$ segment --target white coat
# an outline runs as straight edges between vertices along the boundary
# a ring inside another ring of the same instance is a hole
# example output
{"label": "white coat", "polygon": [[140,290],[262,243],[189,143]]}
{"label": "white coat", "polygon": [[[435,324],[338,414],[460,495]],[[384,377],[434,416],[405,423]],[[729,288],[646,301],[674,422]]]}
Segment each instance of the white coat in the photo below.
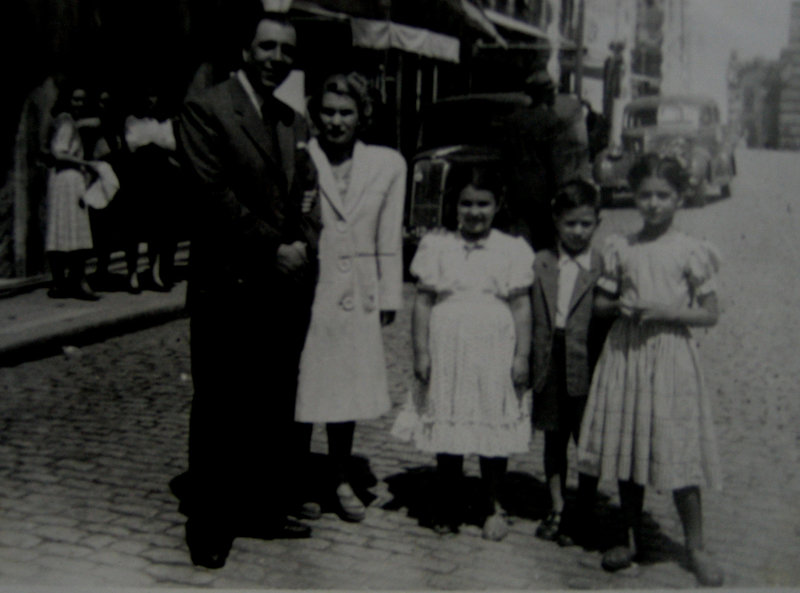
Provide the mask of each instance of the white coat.
{"label": "white coat", "polygon": [[390,409],[385,359],[379,314],[381,310],[398,310],[402,304],[402,229],[406,176],[406,165],[402,156],[392,149],[355,142],[351,174],[346,197],[340,195],[328,159],[315,139],[309,142],[309,152],[318,172],[322,228],[319,245],[319,276],[314,299],[310,326],[301,358],[295,418],[301,422],[337,422],[376,418]]}

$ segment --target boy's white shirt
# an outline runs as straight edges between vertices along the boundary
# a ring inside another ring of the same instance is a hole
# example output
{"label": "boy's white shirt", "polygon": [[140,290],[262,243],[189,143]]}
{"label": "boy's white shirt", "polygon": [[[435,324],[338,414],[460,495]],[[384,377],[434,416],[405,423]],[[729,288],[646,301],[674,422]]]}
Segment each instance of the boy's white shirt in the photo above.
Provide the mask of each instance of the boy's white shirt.
{"label": "boy's white shirt", "polygon": [[591,249],[587,248],[584,252],[574,257],[569,254],[559,245],[557,250],[558,254],[558,279],[557,302],[555,320],[555,327],[560,330],[565,328],[574,289],[580,268],[588,272],[591,268]]}

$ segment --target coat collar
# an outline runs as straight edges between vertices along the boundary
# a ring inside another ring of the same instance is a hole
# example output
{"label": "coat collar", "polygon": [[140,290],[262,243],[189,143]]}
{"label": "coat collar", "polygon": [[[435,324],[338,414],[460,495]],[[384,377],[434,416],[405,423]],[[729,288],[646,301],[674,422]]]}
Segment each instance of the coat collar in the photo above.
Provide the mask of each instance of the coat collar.
{"label": "coat collar", "polygon": [[368,177],[367,172],[369,165],[365,156],[366,147],[361,141],[356,141],[353,152],[351,176],[346,196],[341,196],[329,161],[316,138],[309,140],[308,151],[318,171],[319,183],[322,193],[339,216],[343,219],[355,210],[364,193],[363,189]]}

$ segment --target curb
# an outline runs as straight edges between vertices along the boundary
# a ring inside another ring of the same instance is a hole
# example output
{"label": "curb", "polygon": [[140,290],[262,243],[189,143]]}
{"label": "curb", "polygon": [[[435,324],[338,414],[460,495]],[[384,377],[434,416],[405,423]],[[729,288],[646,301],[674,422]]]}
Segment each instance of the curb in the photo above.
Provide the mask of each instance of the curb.
{"label": "curb", "polygon": [[12,366],[62,353],[66,346],[80,347],[112,337],[145,329],[188,316],[184,302],[172,303],[142,311],[117,315],[112,318],[102,319],[79,326],[69,327],[34,336],[20,338],[12,344],[0,347],[0,367]]}

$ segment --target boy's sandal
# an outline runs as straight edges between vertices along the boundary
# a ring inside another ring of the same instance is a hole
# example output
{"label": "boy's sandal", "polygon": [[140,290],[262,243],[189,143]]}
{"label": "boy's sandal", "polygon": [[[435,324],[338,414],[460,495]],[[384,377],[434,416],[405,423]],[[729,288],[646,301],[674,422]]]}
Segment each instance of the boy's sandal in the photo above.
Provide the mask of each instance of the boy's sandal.
{"label": "boy's sandal", "polygon": [[509,529],[509,525],[505,513],[501,512],[495,512],[485,520],[482,530],[482,538],[492,541],[499,541],[503,539],[508,535]]}
{"label": "boy's sandal", "polygon": [[366,509],[364,505],[353,491],[351,486],[347,482],[343,482],[336,488],[336,498],[338,502],[338,506],[339,516],[344,520],[350,522],[360,522],[366,517]]}
{"label": "boy's sandal", "polygon": [[613,572],[629,568],[634,564],[635,553],[633,549],[627,546],[616,546],[604,552],[602,559],[602,567],[608,571]]}
{"label": "boy's sandal", "polygon": [[559,533],[561,521],[561,513],[556,511],[550,511],[546,518],[542,521],[536,530],[535,534],[538,538],[549,541],[555,541]]}
{"label": "boy's sandal", "polygon": [[714,587],[718,587],[722,585],[724,580],[724,575],[722,570],[712,559],[709,554],[702,550],[690,550],[688,556],[690,570],[694,573],[699,583],[704,586]]}

